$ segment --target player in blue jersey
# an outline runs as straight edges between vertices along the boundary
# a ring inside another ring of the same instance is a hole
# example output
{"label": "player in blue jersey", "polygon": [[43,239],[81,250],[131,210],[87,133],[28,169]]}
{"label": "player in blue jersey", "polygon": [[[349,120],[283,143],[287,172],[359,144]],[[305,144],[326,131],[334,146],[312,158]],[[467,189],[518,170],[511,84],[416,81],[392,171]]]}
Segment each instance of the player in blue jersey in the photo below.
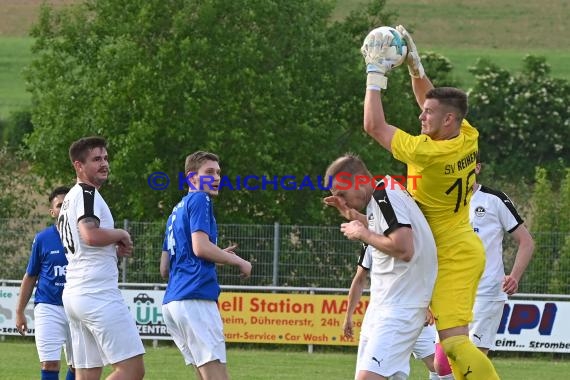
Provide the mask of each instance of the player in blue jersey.
{"label": "player in blue jersey", "polygon": [[[24,336],[28,329],[26,317],[24,311],[30,299],[35,285],[36,289],[34,299],[35,341],[41,365],[41,380],[55,380],[59,379],[61,348],[64,347],[69,368],[65,380],[76,379],[72,367],[72,356],[70,332],[62,301],[62,293],[64,288],[66,267],[68,263],[65,254],[56,225],[55,224],[38,233],[33,242],[29,262],[21,284],[16,313],[16,327],[20,334]],[[50,213],[53,218],[57,219],[65,196],[70,189],[66,187],[56,187],[49,196]]]}
{"label": "player in blue jersey", "polygon": [[[195,366],[199,379],[227,379],[225,338],[223,331],[223,324],[217,304],[220,288],[217,278],[216,263],[233,265],[238,267],[243,277],[249,277],[251,270],[251,263],[241,258],[233,252],[232,247],[222,249],[217,246],[217,226],[213,211],[212,197],[218,195],[220,176],[219,157],[212,153],[198,151],[186,157],[185,172],[189,186],[189,193],[174,207],[166,227],[166,247],[168,254],[161,257],[161,274],[168,274],[169,279],[163,301],[163,317],[168,330],[183,356],[186,364]],[[163,262],[166,255],[168,262]]]}

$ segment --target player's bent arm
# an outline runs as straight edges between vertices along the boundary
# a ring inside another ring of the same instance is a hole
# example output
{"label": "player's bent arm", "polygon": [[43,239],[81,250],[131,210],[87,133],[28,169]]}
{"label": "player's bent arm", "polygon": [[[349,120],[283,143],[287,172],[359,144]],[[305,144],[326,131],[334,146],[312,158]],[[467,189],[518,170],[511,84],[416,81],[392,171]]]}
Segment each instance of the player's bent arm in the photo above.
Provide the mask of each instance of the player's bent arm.
{"label": "player's bent arm", "polygon": [[380,91],[374,90],[367,90],[366,92],[364,104],[364,129],[366,133],[372,137],[381,145],[386,149],[391,152],[391,143],[397,128],[387,123],[385,117],[381,100]]}
{"label": "player's bent arm", "polygon": [[514,238],[518,245],[518,249],[512,269],[510,275],[515,278],[518,283],[521,279],[532,257],[534,249],[534,241],[529,231],[524,225],[520,225],[510,234]]}
{"label": "player's bent arm", "polygon": [[368,220],[366,215],[362,213],[361,213],[355,209],[350,209],[349,213],[349,217],[348,220],[357,220],[364,224],[362,225],[368,226]]}
{"label": "player's bent arm", "polygon": [[27,321],[24,312],[33,292],[33,290],[37,280],[37,276],[30,276],[26,273],[23,278],[21,285],[17,304],[16,313],[16,326],[18,330],[21,335],[25,335],[27,328]]}
{"label": "player's bent arm", "polygon": [[162,278],[166,280],[169,278],[170,260],[169,256],[170,256],[169,252],[167,251],[162,251],[161,257],[160,260],[160,274]]}
{"label": "player's bent arm", "polygon": [[191,237],[192,241],[192,248],[197,257],[219,264],[226,264],[238,266],[241,272],[244,277],[249,277],[251,270],[251,263],[243,259],[236,254],[227,252],[217,246],[210,241],[208,235],[202,231],[197,231],[192,233]]}
{"label": "player's bent arm", "polygon": [[408,262],[412,259],[414,254],[413,235],[412,229],[407,226],[400,226],[387,235],[381,235],[368,230],[363,237],[361,241],[373,246],[377,249],[386,254],[401,260]]}
{"label": "player's bent arm", "polygon": [[99,227],[99,223],[97,219],[88,217],[79,221],[78,225],[80,236],[86,244],[96,247],[101,247],[117,243],[124,240],[130,240],[130,235],[124,229],[108,229]]}
{"label": "player's bent arm", "polygon": [[364,268],[359,265],[357,268],[357,271],[353,279],[349,290],[348,297],[348,304],[343,324],[343,332],[346,337],[353,337],[353,329],[352,316],[360,300],[363,291],[366,285],[367,279],[367,272]]}
{"label": "player's bent arm", "polygon": [[423,76],[422,78],[411,77],[412,87],[416,100],[421,110],[423,110],[423,105],[425,101],[427,92],[435,87],[433,85],[427,76]]}
{"label": "player's bent arm", "polygon": [[348,297],[348,304],[346,314],[348,316],[352,316],[360,300],[362,294],[367,282],[367,272],[364,268],[359,265],[357,268],[357,271],[352,281],[351,286],[349,290]]}

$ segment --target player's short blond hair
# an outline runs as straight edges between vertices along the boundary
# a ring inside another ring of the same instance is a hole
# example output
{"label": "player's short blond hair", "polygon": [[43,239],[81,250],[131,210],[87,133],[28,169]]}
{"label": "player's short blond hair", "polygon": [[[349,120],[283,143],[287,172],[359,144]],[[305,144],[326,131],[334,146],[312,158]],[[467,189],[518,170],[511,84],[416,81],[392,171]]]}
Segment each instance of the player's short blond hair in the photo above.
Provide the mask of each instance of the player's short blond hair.
{"label": "player's short blond hair", "polygon": [[324,184],[326,188],[332,185],[332,180],[340,173],[346,173],[354,175],[358,174],[362,174],[371,177],[370,173],[363,161],[362,161],[358,155],[351,153],[346,153],[346,154],[338,158],[329,165],[325,173]]}

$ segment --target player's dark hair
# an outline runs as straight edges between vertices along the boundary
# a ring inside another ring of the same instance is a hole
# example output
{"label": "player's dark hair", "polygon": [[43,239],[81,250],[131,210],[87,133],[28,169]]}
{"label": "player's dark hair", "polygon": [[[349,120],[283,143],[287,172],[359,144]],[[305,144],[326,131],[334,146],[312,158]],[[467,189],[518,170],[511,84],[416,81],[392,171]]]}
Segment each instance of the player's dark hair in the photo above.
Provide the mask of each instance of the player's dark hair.
{"label": "player's dark hair", "polygon": [[362,161],[358,155],[351,153],[346,153],[346,154],[338,158],[330,164],[325,173],[324,184],[325,187],[328,188],[332,185],[332,180],[340,173],[347,173],[352,175],[363,174],[371,177],[370,173],[363,161]]}
{"label": "player's dark hair", "polygon": [[66,195],[70,190],[71,189],[65,186],[61,186],[54,189],[53,189],[48,198],[50,205],[54,198],[55,198],[60,195]]}
{"label": "player's dark hair", "polygon": [[205,161],[212,161],[219,162],[219,158],[216,154],[208,152],[200,151],[196,151],[186,157],[185,164],[185,174],[187,175],[191,172],[197,172]]}
{"label": "player's dark hair", "polygon": [[85,137],[78,140],[72,143],[69,149],[69,155],[72,165],[76,160],[84,164],[88,154],[92,149],[97,148],[107,148],[107,142],[103,137],[93,136],[91,137]]}
{"label": "player's dark hair", "polygon": [[442,104],[451,107],[457,110],[457,117],[460,122],[467,115],[468,109],[468,101],[467,94],[463,91],[459,89],[452,87],[439,87],[429,90],[426,94],[426,99],[434,99],[438,100]]}

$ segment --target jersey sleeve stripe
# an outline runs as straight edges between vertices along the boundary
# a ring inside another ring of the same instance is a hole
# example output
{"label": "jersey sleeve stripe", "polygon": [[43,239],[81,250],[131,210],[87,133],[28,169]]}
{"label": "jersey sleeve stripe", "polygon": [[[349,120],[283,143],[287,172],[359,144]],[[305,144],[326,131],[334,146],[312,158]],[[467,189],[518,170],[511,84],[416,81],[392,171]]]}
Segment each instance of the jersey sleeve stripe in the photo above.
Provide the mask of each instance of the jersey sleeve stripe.
{"label": "jersey sleeve stripe", "polygon": [[493,195],[499,198],[502,202],[504,206],[506,206],[517,222],[516,226],[515,226],[508,231],[509,233],[515,230],[519,225],[523,224],[523,220],[518,213],[513,203],[509,197],[505,193],[489,188],[485,186],[481,186],[480,191]]}
{"label": "jersey sleeve stripe", "polygon": [[82,188],[83,204],[83,208],[84,214],[78,217],[78,221],[88,217],[92,217],[98,220],[100,219],[94,214],[95,191],[96,191],[94,187],[83,183],[79,183]]}

